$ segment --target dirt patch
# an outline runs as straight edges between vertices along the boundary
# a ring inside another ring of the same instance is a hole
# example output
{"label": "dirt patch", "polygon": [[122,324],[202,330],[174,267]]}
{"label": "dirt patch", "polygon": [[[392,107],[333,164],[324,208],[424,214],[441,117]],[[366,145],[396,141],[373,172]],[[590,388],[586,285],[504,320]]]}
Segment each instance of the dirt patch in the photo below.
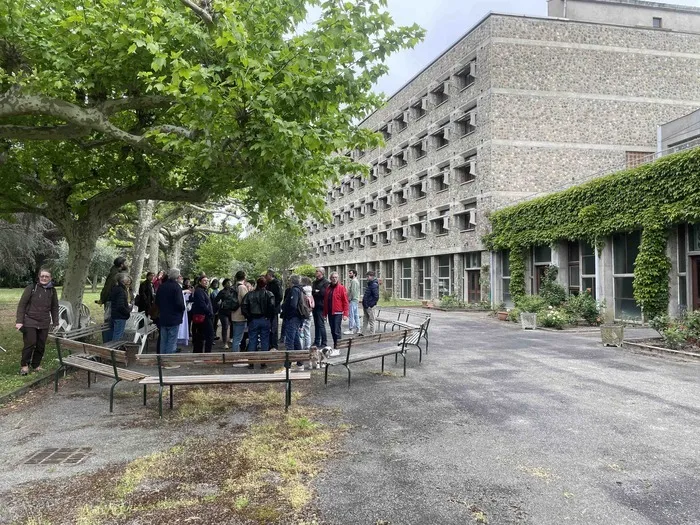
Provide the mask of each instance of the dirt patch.
{"label": "dirt patch", "polygon": [[[185,428],[194,421],[219,421],[215,431],[205,437],[185,438],[177,445],[127,463],[109,466],[96,472],[75,476],[59,483],[47,481],[19,486],[0,495],[0,507],[4,507],[10,523],[39,525],[148,523],[152,524],[195,523],[246,524],[269,523],[318,523],[319,519],[311,483],[325,460],[333,451],[346,427],[338,423],[337,412],[307,405],[300,393],[287,414],[281,410],[283,394],[273,388],[245,390],[182,388],[175,409],[162,424]],[[247,412],[248,424],[231,424],[232,413]],[[32,494],[31,506],[27,506],[27,492]]]}

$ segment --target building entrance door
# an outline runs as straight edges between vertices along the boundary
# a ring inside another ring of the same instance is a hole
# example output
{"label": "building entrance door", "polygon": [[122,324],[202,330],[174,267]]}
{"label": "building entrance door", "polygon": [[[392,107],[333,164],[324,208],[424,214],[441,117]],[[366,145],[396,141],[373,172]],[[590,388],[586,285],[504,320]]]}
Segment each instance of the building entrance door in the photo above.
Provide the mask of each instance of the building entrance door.
{"label": "building entrance door", "polygon": [[692,304],[692,310],[700,310],[700,256],[690,256],[691,268],[691,274]]}
{"label": "building entrance door", "polygon": [[469,303],[476,303],[481,301],[480,273],[480,270],[465,270],[466,276],[465,280],[466,284],[465,289],[465,301]]}

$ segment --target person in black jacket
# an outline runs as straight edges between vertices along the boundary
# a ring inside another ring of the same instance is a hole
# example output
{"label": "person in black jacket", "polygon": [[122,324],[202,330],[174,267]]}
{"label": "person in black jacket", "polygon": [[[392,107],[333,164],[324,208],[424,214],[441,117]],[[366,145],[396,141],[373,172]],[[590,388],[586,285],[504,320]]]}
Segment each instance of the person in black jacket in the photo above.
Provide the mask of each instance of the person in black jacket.
{"label": "person in black jacket", "polygon": [[315,305],[312,312],[314,324],[314,346],[321,348],[328,348],[327,341],[327,334],[325,324],[325,319],[323,313],[324,303],[326,291],[330,283],[325,277],[325,269],[322,267],[316,267],[316,279],[312,285],[312,295]]}
{"label": "person in black jacket", "polygon": [[262,352],[270,350],[270,328],[272,319],[277,317],[278,310],[273,293],[266,289],[267,283],[266,277],[259,277],[256,283],[256,289],[245,295],[241,305],[241,311],[248,321],[248,333],[249,337],[247,351],[256,351],[259,337]]}
{"label": "person in black jacket", "polygon": [[111,291],[109,297],[109,301],[111,304],[111,319],[110,326],[112,333],[112,340],[116,341],[120,341],[123,337],[127,321],[130,317],[132,308],[131,303],[132,302],[130,294],[131,278],[127,273],[119,273],[116,277],[116,282]]}
{"label": "person in black jacket", "polygon": [[172,268],[168,271],[167,278],[160,285],[156,294],[155,302],[159,310],[159,318],[160,336],[159,353],[175,353],[177,348],[177,340],[179,327],[183,320],[183,314],[185,311],[185,304],[181,286],[178,282],[180,275],[180,270],[176,268]]}
{"label": "person in black jacket", "polygon": [[111,314],[111,307],[109,303],[109,297],[113,287],[117,284],[116,277],[119,273],[123,273],[127,271],[126,259],[121,256],[115,259],[103,286],[98,303],[99,304],[104,306],[105,315],[104,320],[110,327],[109,329],[103,332],[103,342],[110,342],[113,338],[110,316]]}
{"label": "person in black jacket", "polygon": [[39,282],[26,287],[18,304],[16,316],[16,329],[22,332],[24,345],[22,353],[20,375],[27,375],[31,364],[32,370],[41,370],[40,366],[45,350],[45,345],[51,325],[56,326],[58,322],[58,297],[51,278],[51,273],[45,269],[39,271]]}
{"label": "person in black jacket", "polygon": [[376,306],[379,298],[379,288],[377,280],[375,278],[375,272],[371,270],[366,273],[367,279],[367,285],[362,299],[363,311],[363,330],[357,335],[364,335],[369,327],[369,335],[373,335],[375,331]]}
{"label": "person in black jacket", "polygon": [[278,316],[283,299],[282,285],[280,281],[276,278],[273,270],[269,269],[264,276],[267,284],[266,289],[273,294],[276,307],[276,315],[271,319],[270,338],[270,348],[275,349],[278,347],[279,331],[279,318]]}
{"label": "person in black jacket", "polygon": [[139,312],[143,312],[149,317],[155,298],[155,293],[153,285],[153,282],[155,275],[152,271],[146,274],[146,279],[140,284],[136,302]]}
{"label": "person in black jacket", "polygon": [[199,278],[199,282],[195,288],[193,295],[193,303],[191,311],[193,350],[194,353],[211,352],[214,340],[213,323],[213,308],[208,291],[208,287],[209,283],[208,278],[205,276]]}
{"label": "person in black jacket", "polygon": [[212,302],[216,309],[218,306],[218,315],[221,326],[221,339],[223,343],[223,348],[228,350],[228,336],[233,334],[229,330],[231,327],[232,317],[232,311],[229,306],[234,300],[234,294],[237,295],[237,291],[231,285],[231,279],[227,278],[222,281],[223,288],[218,293]]}

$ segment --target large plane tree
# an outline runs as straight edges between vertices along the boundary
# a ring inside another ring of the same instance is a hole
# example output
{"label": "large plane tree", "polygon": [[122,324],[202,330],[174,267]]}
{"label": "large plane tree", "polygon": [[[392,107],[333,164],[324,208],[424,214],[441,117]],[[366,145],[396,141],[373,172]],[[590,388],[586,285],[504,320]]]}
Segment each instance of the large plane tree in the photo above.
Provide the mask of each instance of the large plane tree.
{"label": "large plane tree", "polygon": [[[233,195],[254,221],[263,216],[275,218],[324,213],[323,195],[329,179],[362,169],[337,151],[355,148],[368,149],[378,144],[379,137],[357,126],[357,119],[376,108],[382,100],[371,92],[372,84],[387,70],[383,60],[393,51],[415,44],[423,32],[417,27],[394,27],[383,0],[324,1],[306,0],[74,0],[18,0],[0,4],[0,213],[28,212],[44,216],[54,223],[70,244],[63,296],[75,304],[80,301],[92,251],[108,219],[127,202],[149,199],[198,203]],[[312,8],[314,21],[306,20]]]}

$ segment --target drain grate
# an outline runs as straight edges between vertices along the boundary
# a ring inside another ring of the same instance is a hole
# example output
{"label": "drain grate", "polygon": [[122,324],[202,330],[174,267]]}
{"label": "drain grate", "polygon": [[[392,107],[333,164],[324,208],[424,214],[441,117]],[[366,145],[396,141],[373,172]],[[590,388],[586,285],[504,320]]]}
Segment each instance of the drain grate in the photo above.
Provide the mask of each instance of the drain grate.
{"label": "drain grate", "polygon": [[40,450],[32,454],[24,463],[29,464],[43,465],[50,464],[54,465],[65,464],[79,464],[88,456],[92,449],[88,447],[80,447],[76,448],[49,448]]}

